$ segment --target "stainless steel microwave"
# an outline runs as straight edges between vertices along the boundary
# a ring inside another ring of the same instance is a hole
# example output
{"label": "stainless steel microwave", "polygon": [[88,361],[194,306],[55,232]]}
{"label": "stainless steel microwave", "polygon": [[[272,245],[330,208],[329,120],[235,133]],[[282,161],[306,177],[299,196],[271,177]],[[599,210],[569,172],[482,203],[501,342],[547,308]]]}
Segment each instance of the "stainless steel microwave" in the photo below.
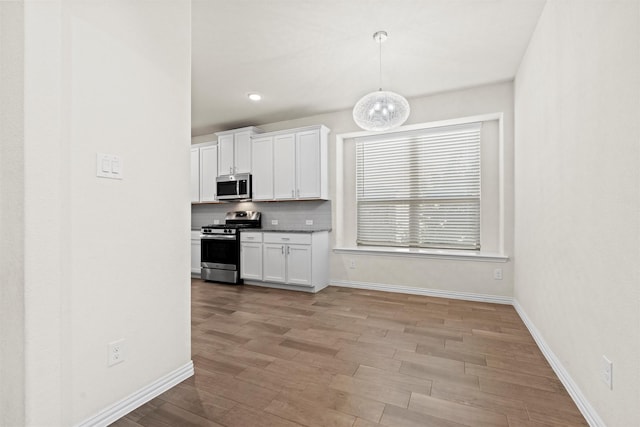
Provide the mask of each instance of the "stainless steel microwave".
{"label": "stainless steel microwave", "polygon": [[240,174],[223,175],[216,177],[217,196],[218,200],[246,200],[251,199],[252,193],[252,178],[250,173],[242,173]]}

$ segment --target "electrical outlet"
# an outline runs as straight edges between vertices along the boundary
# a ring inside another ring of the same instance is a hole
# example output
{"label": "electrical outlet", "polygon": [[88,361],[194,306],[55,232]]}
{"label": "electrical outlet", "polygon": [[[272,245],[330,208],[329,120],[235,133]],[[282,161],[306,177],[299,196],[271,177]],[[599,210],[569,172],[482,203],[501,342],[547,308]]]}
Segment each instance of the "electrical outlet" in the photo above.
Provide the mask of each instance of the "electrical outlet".
{"label": "electrical outlet", "polygon": [[280,222],[276,219],[272,219],[271,221],[271,225],[278,225],[279,223]]}
{"label": "electrical outlet", "polygon": [[604,383],[608,385],[609,389],[612,389],[612,383],[613,365],[612,363],[607,357],[603,355],[602,358],[603,358],[602,363],[602,379]]}
{"label": "electrical outlet", "polygon": [[355,269],[356,267],[356,261],[354,260],[350,260],[349,267],[351,269]]}
{"label": "electrical outlet", "polygon": [[125,352],[124,351],[124,338],[119,340],[115,341],[108,344],[108,366],[112,366],[124,361]]}
{"label": "electrical outlet", "polygon": [[216,225],[220,224],[220,220],[218,219],[214,219],[213,224]]}
{"label": "electrical outlet", "polygon": [[313,225],[314,223],[315,222],[311,219],[307,219],[305,222],[306,225]]}
{"label": "electrical outlet", "polygon": [[494,268],[493,276],[494,280],[502,280],[503,278],[503,270],[500,268],[496,268],[495,270]]}

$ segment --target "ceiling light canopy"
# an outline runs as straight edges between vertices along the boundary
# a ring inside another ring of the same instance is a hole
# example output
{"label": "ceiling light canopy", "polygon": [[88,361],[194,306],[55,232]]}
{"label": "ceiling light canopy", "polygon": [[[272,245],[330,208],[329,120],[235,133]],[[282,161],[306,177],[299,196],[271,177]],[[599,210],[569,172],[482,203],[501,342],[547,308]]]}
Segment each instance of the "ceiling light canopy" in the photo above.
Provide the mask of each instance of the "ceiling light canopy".
{"label": "ceiling light canopy", "polygon": [[380,60],[379,71],[379,75],[380,89],[366,95],[357,102],[353,110],[353,116],[354,120],[359,127],[365,130],[372,131],[385,131],[402,125],[407,119],[410,113],[410,107],[408,101],[402,96],[394,92],[382,90],[382,70],[381,45],[388,37],[387,31],[379,31],[373,34],[374,39],[379,45],[379,56]]}

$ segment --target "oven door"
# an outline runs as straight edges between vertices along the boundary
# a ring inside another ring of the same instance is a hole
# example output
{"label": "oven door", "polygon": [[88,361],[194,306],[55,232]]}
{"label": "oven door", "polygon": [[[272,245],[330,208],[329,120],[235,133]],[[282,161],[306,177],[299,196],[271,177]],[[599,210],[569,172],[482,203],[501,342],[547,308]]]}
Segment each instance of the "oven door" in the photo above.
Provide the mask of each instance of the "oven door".
{"label": "oven door", "polygon": [[201,267],[208,268],[230,270],[237,270],[239,258],[239,245],[236,235],[201,235]]}

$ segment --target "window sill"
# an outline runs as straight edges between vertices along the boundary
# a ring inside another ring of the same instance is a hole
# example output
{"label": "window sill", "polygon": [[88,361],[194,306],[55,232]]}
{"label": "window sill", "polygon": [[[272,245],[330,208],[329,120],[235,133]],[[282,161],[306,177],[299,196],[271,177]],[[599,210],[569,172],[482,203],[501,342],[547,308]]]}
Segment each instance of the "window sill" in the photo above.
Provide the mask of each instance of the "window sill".
{"label": "window sill", "polygon": [[485,252],[478,252],[458,250],[448,250],[408,248],[384,247],[342,247],[340,248],[334,248],[333,252],[339,254],[349,254],[372,255],[406,257],[429,258],[468,261],[495,262],[507,262],[509,257],[501,254]]}

